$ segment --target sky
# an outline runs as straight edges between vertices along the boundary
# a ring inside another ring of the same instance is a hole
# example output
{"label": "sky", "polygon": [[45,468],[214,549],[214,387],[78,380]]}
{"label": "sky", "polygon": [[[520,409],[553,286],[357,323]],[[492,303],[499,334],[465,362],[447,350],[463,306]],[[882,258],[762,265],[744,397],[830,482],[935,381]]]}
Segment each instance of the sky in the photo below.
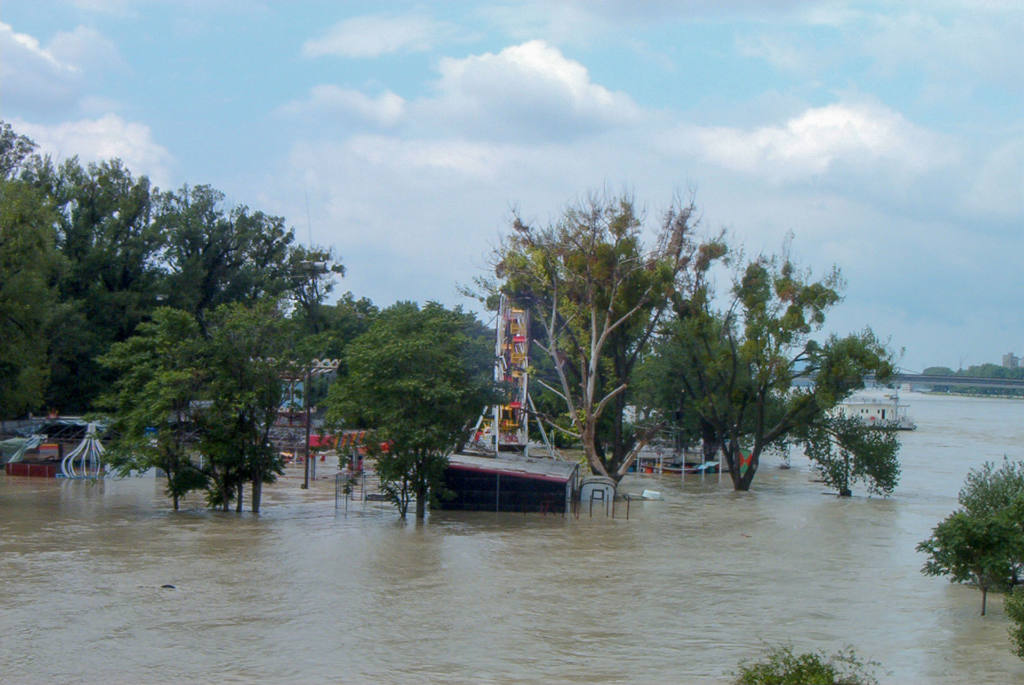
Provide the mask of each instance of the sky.
{"label": "sky", "polygon": [[115,156],[165,190],[206,183],[226,193],[228,203],[284,216],[301,243],[331,247],[348,271],[337,287],[383,306],[402,299],[474,307],[458,290],[489,271],[490,256],[516,212],[532,224],[552,224],[566,207],[595,193],[633,196],[653,236],[673,199],[694,197],[707,236],[722,230],[749,255],[778,253],[785,248],[817,277],[838,265],[846,282],[843,301],[829,316],[828,330],[843,334],[869,327],[891,346],[904,370],[998,362],[1006,351],[1024,355],[1021,276],[1024,246],[1024,3],[1014,0],[909,0],[902,2],[807,2],[763,0],[444,2],[372,2],[220,0],[4,0],[0,8],[0,117],[56,159],[105,160]]}

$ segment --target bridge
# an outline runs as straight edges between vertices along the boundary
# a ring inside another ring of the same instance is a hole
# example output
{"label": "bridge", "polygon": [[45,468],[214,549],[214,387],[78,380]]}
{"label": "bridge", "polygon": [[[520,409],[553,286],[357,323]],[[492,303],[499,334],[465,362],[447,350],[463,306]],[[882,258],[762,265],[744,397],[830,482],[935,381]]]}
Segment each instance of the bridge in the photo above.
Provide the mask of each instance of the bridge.
{"label": "bridge", "polygon": [[974,377],[951,375],[929,375],[906,373],[895,373],[889,377],[889,382],[898,383],[908,383],[918,385],[959,387],[982,387],[1012,389],[1024,389],[1024,379],[1007,379]]}

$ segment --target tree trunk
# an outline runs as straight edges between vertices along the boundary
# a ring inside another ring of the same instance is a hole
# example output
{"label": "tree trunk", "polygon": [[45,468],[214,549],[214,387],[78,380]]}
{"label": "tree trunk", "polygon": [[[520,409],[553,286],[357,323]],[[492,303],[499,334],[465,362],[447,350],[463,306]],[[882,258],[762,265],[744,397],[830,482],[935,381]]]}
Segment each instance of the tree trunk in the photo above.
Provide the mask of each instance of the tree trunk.
{"label": "tree trunk", "polygon": [[253,479],[252,484],[251,500],[252,504],[251,507],[253,513],[259,513],[261,504],[262,486],[262,479],[261,475],[259,475]]}
{"label": "tree trunk", "polygon": [[236,495],[237,499],[235,512],[240,514],[243,510],[244,488],[244,482],[239,482],[236,488]]}
{"label": "tree trunk", "polygon": [[596,436],[596,427],[593,420],[588,419],[582,432],[581,439],[588,462],[592,470],[595,474],[613,478],[617,482],[622,477],[616,478],[614,473],[609,473],[603,461],[597,453]]}
{"label": "tree trunk", "polygon": [[719,446],[714,428],[710,423],[701,418],[700,425],[702,441],[703,459],[705,462],[710,461],[714,461],[716,455],[719,450]]}
{"label": "tree trunk", "polygon": [[727,456],[728,458],[730,475],[733,481],[735,491],[749,491],[753,479],[758,467],[759,459],[759,450],[752,450],[746,470],[742,469],[743,462],[742,451],[739,449],[738,444],[730,440],[728,446]]}
{"label": "tree trunk", "polygon": [[981,616],[985,616],[986,614],[987,597],[988,587],[987,585],[981,585],[980,588],[982,592],[982,605]]}
{"label": "tree trunk", "polygon": [[839,492],[840,497],[852,497],[852,492],[849,486],[850,474],[849,453],[845,451],[843,453],[843,470],[842,481],[840,485]]}
{"label": "tree trunk", "polygon": [[416,517],[417,521],[423,521],[425,517],[427,493],[427,489],[424,484],[420,484],[417,486],[416,497]]}

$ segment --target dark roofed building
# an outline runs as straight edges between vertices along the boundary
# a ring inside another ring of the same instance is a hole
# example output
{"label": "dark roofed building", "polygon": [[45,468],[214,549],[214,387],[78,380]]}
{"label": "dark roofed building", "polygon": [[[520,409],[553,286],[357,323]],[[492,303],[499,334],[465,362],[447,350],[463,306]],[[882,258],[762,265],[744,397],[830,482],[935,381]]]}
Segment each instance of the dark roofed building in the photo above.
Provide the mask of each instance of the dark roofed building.
{"label": "dark roofed building", "polygon": [[510,455],[493,458],[456,454],[450,456],[445,475],[445,485],[455,496],[440,503],[441,509],[462,510],[563,513],[567,511],[576,488],[579,468],[578,464],[552,459],[544,459]]}

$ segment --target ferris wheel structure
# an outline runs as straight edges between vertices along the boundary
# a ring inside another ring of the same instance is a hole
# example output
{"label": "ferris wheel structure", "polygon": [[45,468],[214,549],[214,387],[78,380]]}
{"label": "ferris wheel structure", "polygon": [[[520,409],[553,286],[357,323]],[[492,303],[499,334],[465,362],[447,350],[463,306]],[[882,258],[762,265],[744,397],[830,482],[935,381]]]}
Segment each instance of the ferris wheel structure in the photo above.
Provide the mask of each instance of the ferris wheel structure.
{"label": "ferris wheel structure", "polygon": [[[529,312],[525,309],[516,307],[507,296],[502,294],[497,315],[494,379],[505,387],[504,402],[490,407],[482,414],[475,427],[473,441],[478,448],[497,454],[504,452],[529,452],[529,420],[531,413],[536,414],[529,392],[529,365],[530,327]],[[550,453],[551,447],[543,426],[538,418],[537,426]]]}

